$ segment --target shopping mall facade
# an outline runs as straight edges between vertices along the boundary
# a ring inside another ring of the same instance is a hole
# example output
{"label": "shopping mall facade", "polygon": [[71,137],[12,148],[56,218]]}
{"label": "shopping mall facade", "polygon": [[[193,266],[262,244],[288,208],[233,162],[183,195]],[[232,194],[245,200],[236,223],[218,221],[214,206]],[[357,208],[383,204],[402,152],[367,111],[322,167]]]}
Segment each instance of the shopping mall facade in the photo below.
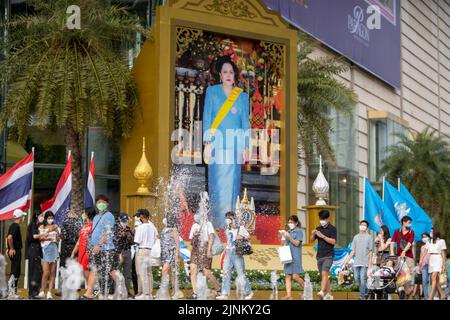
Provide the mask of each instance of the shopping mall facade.
{"label": "shopping mall facade", "polygon": [[[350,67],[339,78],[356,93],[358,100],[352,117],[336,113],[329,113],[333,120],[332,143],[336,153],[336,165],[326,163],[324,172],[330,187],[328,203],[337,206],[336,217],[339,245],[346,246],[357,229],[358,222],[362,214],[363,194],[363,178],[367,177],[375,186],[380,185],[381,179],[379,172],[381,162],[386,156],[385,148],[396,143],[395,134],[401,132],[418,132],[430,125],[440,136],[450,137],[450,0],[418,1],[414,0],[388,1],[349,0],[363,3],[376,2],[394,8],[398,5],[397,20],[399,60],[398,83],[387,80],[363,64],[347,56],[341,60]],[[141,150],[137,146],[146,132],[137,130],[132,144],[110,141],[102,134],[101,127],[88,127],[84,144],[83,169],[87,171],[90,151],[96,154],[96,194],[104,193],[110,196],[112,211],[125,211],[126,196],[138,185],[130,184],[132,170],[137,164]],[[65,163],[65,146],[62,134],[46,132],[32,127],[25,147],[9,141],[4,133],[0,142],[0,172],[4,172],[34,147],[36,151],[34,203],[38,203],[51,197]],[[257,182],[254,191],[257,212],[264,209],[273,214],[282,216],[281,223],[290,214],[298,214],[304,230],[307,225],[307,213],[304,207],[317,201],[311,187],[318,172],[318,158],[307,166],[299,159],[291,163],[284,176],[298,176],[288,184],[283,176],[265,179],[270,186],[264,186],[262,181]],[[252,20],[263,25],[263,17],[270,17],[278,27],[289,29],[292,35],[296,21],[294,16],[290,22],[282,21],[275,11],[261,10],[265,3],[274,6],[276,1],[252,1],[247,2]],[[122,0],[117,2],[129,4],[131,11],[139,15],[144,26],[158,25],[157,5],[165,1],[149,0]],[[8,19],[13,16],[27,11],[26,0],[0,0],[1,19]],[[149,66],[139,54],[152,52],[151,43],[141,51],[142,40],[137,34],[135,47],[128,49],[130,67]],[[324,40],[319,42],[311,58],[322,56],[341,56],[339,49]],[[276,213],[270,204],[283,202],[283,188],[290,195],[292,205],[280,205]],[[155,158],[148,154],[150,162],[157,176],[162,156]],[[211,22],[210,28],[204,25],[206,31],[224,35],[225,31],[217,27]],[[196,1],[211,9],[211,21],[215,19],[212,1]],[[249,197],[252,192],[251,173],[243,177],[244,184],[248,181]],[[287,71],[284,76],[288,77],[290,71],[295,73],[295,66],[286,58]],[[290,127],[288,141],[296,140],[296,132]],[[289,117],[278,116],[274,110],[275,121],[288,121]],[[305,9],[311,1],[293,1]],[[262,206],[257,192],[270,203]],[[152,154],[153,141],[151,136],[147,148]],[[293,100],[286,89],[286,104]],[[209,13],[204,10],[197,15],[202,19]],[[297,154],[295,148],[281,150],[290,150],[291,156]],[[281,77],[284,82],[294,85],[296,80],[289,81]],[[286,40],[285,46],[290,49],[293,43]],[[238,39],[236,43],[244,45],[249,43]],[[170,5],[187,1],[168,1]],[[195,29],[199,26],[192,23],[187,27]],[[386,55],[379,59],[397,59]],[[177,84],[175,76],[168,84]],[[248,31],[241,35],[250,37],[252,33]],[[203,185],[201,181],[197,184],[200,191]],[[165,29],[161,23],[158,33]],[[301,163],[296,175],[297,167],[295,162]],[[201,176],[204,169],[198,168]],[[249,22],[242,21],[242,26]],[[3,88],[2,100],[5,92]]]}

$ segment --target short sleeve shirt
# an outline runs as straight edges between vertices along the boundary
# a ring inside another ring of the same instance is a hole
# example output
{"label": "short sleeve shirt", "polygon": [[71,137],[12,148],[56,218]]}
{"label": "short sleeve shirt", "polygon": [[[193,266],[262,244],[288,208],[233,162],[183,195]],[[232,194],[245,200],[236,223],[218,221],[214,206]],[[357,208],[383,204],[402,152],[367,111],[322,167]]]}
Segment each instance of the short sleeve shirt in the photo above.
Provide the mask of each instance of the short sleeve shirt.
{"label": "short sleeve shirt", "polygon": [[[14,250],[18,250],[22,249],[22,241],[20,228],[19,224],[15,223],[12,223],[9,228],[8,231],[8,236],[11,235],[13,240],[13,242]],[[8,246],[9,248],[9,243]]]}
{"label": "short sleeve shirt", "polygon": [[158,233],[156,228],[152,222],[148,222],[141,225],[136,228],[134,239],[134,242],[138,244],[140,248],[144,248],[151,249],[153,246],[156,240]]}
{"label": "short sleeve shirt", "polygon": [[370,251],[372,251],[372,244],[370,235],[367,233],[362,234],[358,234],[354,236],[351,246],[351,249],[354,253],[354,267],[363,267],[368,266],[368,260]]}
{"label": "short sleeve shirt", "polygon": [[[327,242],[323,239],[322,238],[318,238],[318,245],[317,258],[332,257],[334,257],[334,245],[332,245]],[[319,231],[328,238],[337,239],[337,232],[336,227],[330,224],[329,224],[325,227],[320,226],[316,229]]]}
{"label": "short sleeve shirt", "polygon": [[413,259],[413,254],[412,245],[414,241],[414,232],[413,230],[409,230],[406,234],[403,234],[401,229],[394,231],[394,235],[391,242],[395,242],[397,246],[397,256],[400,256],[403,250],[401,244],[403,239],[403,243],[410,243],[411,245],[410,249],[405,253],[405,256],[410,258]]}
{"label": "short sleeve shirt", "polygon": [[428,242],[425,246],[429,254],[438,254],[442,252],[442,250],[447,250],[445,240],[441,239],[439,239],[434,243]]}
{"label": "short sleeve shirt", "polygon": [[192,240],[195,234],[199,232],[201,232],[200,236],[201,241],[204,243],[208,242],[210,234],[214,234],[214,231],[215,233],[212,223],[208,221],[203,225],[203,229],[200,224],[196,223],[193,224],[190,231],[189,238],[191,240]]}
{"label": "short sleeve shirt", "polygon": [[113,214],[110,212],[106,212],[101,215],[99,214],[94,217],[93,222],[92,239],[92,243],[93,247],[97,246],[103,236],[107,235],[107,239],[104,244],[100,246],[100,251],[107,250],[111,250],[116,249],[114,245],[113,240],[115,221]]}

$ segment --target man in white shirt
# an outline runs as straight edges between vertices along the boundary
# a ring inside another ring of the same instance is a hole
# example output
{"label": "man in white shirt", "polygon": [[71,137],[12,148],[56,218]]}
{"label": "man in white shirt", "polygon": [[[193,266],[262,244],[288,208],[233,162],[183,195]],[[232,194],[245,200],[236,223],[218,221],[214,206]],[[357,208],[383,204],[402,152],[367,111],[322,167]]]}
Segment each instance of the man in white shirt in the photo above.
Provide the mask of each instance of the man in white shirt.
{"label": "man in white shirt", "polygon": [[204,275],[211,281],[215,288],[218,296],[220,293],[220,285],[217,280],[211,272],[212,258],[212,247],[214,243],[215,235],[214,229],[212,223],[205,218],[207,217],[202,217],[198,214],[194,214],[194,223],[191,228],[189,239],[191,240],[192,250],[191,252],[190,275],[193,292],[191,296],[187,299],[197,299],[197,294],[196,290],[197,286],[197,274],[199,271],[203,271]]}
{"label": "man in white shirt", "polygon": [[154,224],[149,219],[150,215],[148,209],[139,209],[135,216],[142,224],[137,227],[135,231],[134,241],[138,246],[135,259],[137,276],[138,276],[138,286],[141,292],[141,294],[135,297],[135,299],[142,300],[147,300],[152,297],[153,283],[152,269],[150,264],[151,256],[151,250],[158,236],[158,232]]}
{"label": "man in white shirt", "polygon": [[224,272],[222,284],[222,294],[215,298],[219,300],[225,300],[229,298],[230,292],[232,271],[235,269],[237,273],[238,277],[243,277],[245,284],[245,300],[251,300],[253,296],[253,293],[251,289],[250,284],[245,274],[245,265],[244,256],[236,254],[235,240],[248,239],[250,235],[245,227],[236,223],[235,220],[235,213],[231,211],[226,213],[226,226],[225,231],[227,238],[227,244],[225,252],[225,256],[223,266],[223,272]]}

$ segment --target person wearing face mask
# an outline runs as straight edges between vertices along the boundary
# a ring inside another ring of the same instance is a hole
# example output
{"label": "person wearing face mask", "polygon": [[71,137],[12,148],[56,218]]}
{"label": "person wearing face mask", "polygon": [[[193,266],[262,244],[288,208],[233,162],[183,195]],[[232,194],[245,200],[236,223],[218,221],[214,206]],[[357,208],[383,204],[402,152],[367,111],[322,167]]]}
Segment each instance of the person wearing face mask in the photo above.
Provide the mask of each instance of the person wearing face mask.
{"label": "person wearing face mask", "polygon": [[284,238],[284,245],[289,245],[292,257],[292,262],[290,263],[284,264],[284,269],[286,285],[286,290],[287,294],[284,300],[291,300],[292,298],[291,294],[292,280],[293,279],[303,287],[304,283],[300,276],[303,272],[302,265],[302,251],[303,233],[300,227],[300,221],[296,215],[292,215],[288,221],[288,231],[285,231],[282,235]]}
{"label": "person wearing face mask", "polygon": [[365,220],[361,220],[359,226],[359,233],[356,235],[354,237],[351,244],[351,251],[343,263],[343,267],[346,268],[350,260],[354,258],[353,266],[355,282],[359,287],[360,296],[359,297],[360,301],[365,299],[367,285],[367,273],[369,262],[371,260],[373,251],[372,248],[371,238],[368,232],[369,223]]}
{"label": "person wearing face mask", "polygon": [[134,232],[129,225],[129,218],[127,213],[122,213],[119,217],[119,221],[117,233],[117,241],[119,257],[119,262],[121,271],[124,277],[125,283],[126,289],[127,287],[128,296],[131,296],[131,270],[132,266],[131,247],[134,243]]}
{"label": "person wearing face mask", "polygon": [[429,256],[427,251],[426,244],[429,243],[430,238],[430,234],[426,233],[423,233],[421,242],[423,243],[420,247],[419,270],[420,273],[422,278],[422,285],[423,295],[424,299],[427,299],[429,295],[430,287],[430,275],[428,271],[429,260]]}
{"label": "person wearing face mask", "polygon": [[440,274],[446,272],[446,257],[445,252],[447,249],[446,245],[445,240],[441,238],[441,234],[438,230],[434,230],[433,235],[430,239],[425,245],[429,258],[428,271],[430,275],[431,279],[431,286],[429,294],[426,300],[433,300],[437,292],[439,295],[440,299],[444,299],[444,295],[445,295],[440,283]]}
{"label": "person wearing face mask", "polygon": [[[59,228],[55,223],[55,216],[53,212],[47,211],[45,214],[43,223],[40,225],[39,230],[42,237],[40,239],[43,253],[42,262],[42,271],[43,269],[42,277],[41,290],[39,294],[39,298],[53,299],[51,291],[53,291],[56,274],[56,263],[59,255],[58,250],[58,243],[60,239],[60,232]],[[44,294],[47,289],[47,295]]]}
{"label": "person wearing face mask", "polygon": [[231,282],[231,276],[234,268],[238,277],[243,277],[245,284],[244,289],[245,293],[244,300],[251,300],[254,294],[249,283],[248,279],[245,274],[245,261],[243,256],[236,254],[235,240],[248,239],[250,235],[246,228],[242,225],[239,225],[235,220],[235,213],[231,211],[226,213],[225,219],[226,225],[225,233],[227,237],[227,244],[224,253],[225,255],[223,265],[223,270],[224,274],[222,284],[222,294],[215,298],[219,300],[225,300],[229,299]]}
{"label": "person wearing face mask", "polygon": [[[415,264],[414,262],[413,249],[414,238],[415,236],[414,231],[410,228],[412,228],[412,218],[408,216],[404,216],[401,220],[402,228],[395,231],[393,236],[392,241],[390,248],[391,255],[395,255],[394,246],[396,243],[396,254],[400,259],[404,259],[404,262],[408,268],[410,272],[412,272]],[[410,285],[407,280],[404,286],[400,286],[398,289],[400,299],[406,298],[412,293],[412,289]]]}
{"label": "person wearing face mask", "polygon": [[314,242],[317,238],[318,244],[318,248],[316,257],[317,261],[318,269],[321,275],[321,289],[318,293],[319,299],[332,300],[333,298],[331,294],[331,286],[329,274],[334,258],[334,247],[336,243],[337,235],[336,227],[330,223],[330,214],[328,210],[322,210],[318,213],[320,221],[320,226],[313,230],[311,234],[311,242]]}
{"label": "person wearing face mask", "polygon": [[212,259],[212,247],[214,243],[215,233],[212,223],[205,217],[201,218],[199,214],[194,214],[194,222],[190,231],[189,238],[191,241],[192,248],[190,260],[190,275],[193,292],[191,296],[187,299],[197,299],[196,287],[197,283],[197,272],[203,271],[205,276],[211,281],[215,288],[217,297],[220,293],[220,285],[211,271]]}
{"label": "person wearing face mask", "polygon": [[90,300],[94,299],[93,293],[94,289],[96,274],[91,266],[92,262],[91,255],[92,248],[88,248],[90,247],[88,239],[92,232],[92,225],[96,212],[94,208],[87,208],[82,216],[82,220],[86,222],[79,232],[79,237],[77,242],[73,250],[71,255],[71,259],[74,259],[76,254],[78,254],[78,263],[82,266],[86,282],[87,282],[87,288],[85,294],[80,298],[83,300]]}
{"label": "person wearing face mask", "polygon": [[[97,214],[94,218],[93,223],[93,227],[91,235],[91,242],[93,250],[94,263],[99,282],[100,290],[99,300],[101,300],[106,298],[111,299],[113,298],[112,292],[113,292],[116,271],[118,267],[118,259],[116,259],[116,250],[113,239],[115,223],[115,219],[112,213],[108,210],[109,200],[105,195],[100,195],[96,197],[96,202]],[[105,286],[108,281],[108,292],[105,291]]]}
{"label": "person wearing face mask", "polygon": [[39,299],[38,295],[40,291],[41,282],[42,278],[42,267],[41,263],[42,253],[42,248],[40,243],[40,239],[49,236],[46,234],[41,235],[39,231],[39,227],[44,221],[44,213],[36,209],[33,214],[32,219],[27,229],[26,248],[25,250],[26,254],[26,258],[29,262],[28,286],[29,298],[32,299]]}
{"label": "person wearing face mask", "polygon": [[139,209],[135,216],[138,218],[141,224],[136,228],[134,236],[134,241],[138,246],[135,261],[138,280],[138,285],[140,294],[134,297],[139,300],[148,300],[152,298],[153,283],[152,266],[147,264],[151,257],[151,250],[158,236],[158,232],[153,223],[149,220],[150,214],[147,209]]}

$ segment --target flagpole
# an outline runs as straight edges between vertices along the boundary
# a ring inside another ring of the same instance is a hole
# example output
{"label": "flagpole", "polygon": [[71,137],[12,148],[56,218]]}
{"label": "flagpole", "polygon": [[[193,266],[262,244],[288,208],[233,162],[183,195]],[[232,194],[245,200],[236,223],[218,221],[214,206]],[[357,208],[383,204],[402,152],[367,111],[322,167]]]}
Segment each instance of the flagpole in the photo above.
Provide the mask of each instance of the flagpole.
{"label": "flagpole", "polygon": [[[56,277],[55,282],[55,289],[59,289],[59,280],[60,262],[60,258],[58,258],[57,263]],[[61,238],[58,244],[58,252],[61,253],[61,242],[62,244]],[[68,150],[67,161],[70,158],[71,154],[71,150]]]}
{"label": "flagpole", "polygon": [[364,176],[363,179],[363,196],[362,213],[362,217],[360,217],[360,220],[363,220],[365,217],[365,201],[366,203],[365,199],[366,195],[365,188],[366,190],[365,185],[366,176]]}
{"label": "flagpole", "polygon": [[[30,223],[31,211],[33,200],[34,177],[34,157],[35,149],[36,148],[32,147],[33,160],[32,177],[31,187],[30,194],[30,205],[28,211],[27,221],[27,225],[28,227]],[[25,259],[25,270],[24,285],[24,289],[28,289],[29,266],[29,259]]]}
{"label": "flagpole", "polygon": [[382,201],[384,201],[384,197],[385,189],[384,191],[385,187],[385,176],[383,176],[382,183]]}
{"label": "flagpole", "polygon": [[397,182],[398,186],[397,186],[399,193],[400,191],[400,181],[401,183],[400,178],[399,176],[397,179]]}

